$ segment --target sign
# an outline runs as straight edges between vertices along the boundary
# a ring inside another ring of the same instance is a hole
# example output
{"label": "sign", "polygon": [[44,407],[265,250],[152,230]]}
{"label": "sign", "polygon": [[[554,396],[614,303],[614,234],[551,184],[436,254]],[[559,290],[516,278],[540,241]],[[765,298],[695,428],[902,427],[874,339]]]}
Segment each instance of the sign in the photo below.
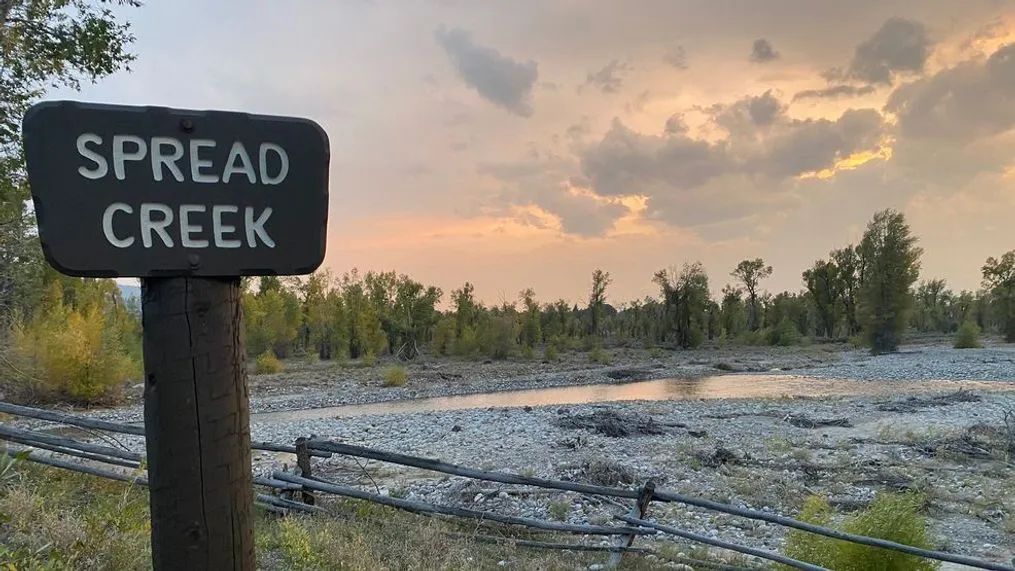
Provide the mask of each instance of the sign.
{"label": "sign", "polygon": [[132,277],[290,275],[312,273],[323,261],[326,245],[330,148],[327,135],[317,123],[306,119],[257,115],[237,112],[111,105],[66,101],[47,101],[32,106],[25,115],[22,128],[28,173],[42,247],[49,263],[66,275],[94,277]]}

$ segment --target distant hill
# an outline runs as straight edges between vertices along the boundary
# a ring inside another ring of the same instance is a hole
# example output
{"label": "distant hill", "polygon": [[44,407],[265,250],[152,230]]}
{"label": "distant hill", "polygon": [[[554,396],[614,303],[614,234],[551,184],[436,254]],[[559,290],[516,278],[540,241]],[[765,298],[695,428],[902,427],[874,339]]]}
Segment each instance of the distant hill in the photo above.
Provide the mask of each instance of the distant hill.
{"label": "distant hill", "polygon": [[141,290],[139,286],[127,285],[117,283],[118,287],[119,287],[124,300],[129,300],[140,296]]}

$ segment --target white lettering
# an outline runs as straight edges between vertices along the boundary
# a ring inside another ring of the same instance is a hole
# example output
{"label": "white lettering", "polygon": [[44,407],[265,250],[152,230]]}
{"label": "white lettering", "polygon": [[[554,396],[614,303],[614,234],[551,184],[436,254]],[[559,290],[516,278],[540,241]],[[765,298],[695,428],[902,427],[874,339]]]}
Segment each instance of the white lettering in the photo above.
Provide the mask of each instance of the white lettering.
{"label": "white lettering", "polygon": [[249,206],[245,208],[245,222],[247,242],[250,248],[257,248],[255,237],[259,237],[264,244],[270,248],[275,248],[275,243],[267,233],[264,228],[264,225],[272,213],[272,209],[269,207],[264,209],[255,222],[253,215],[254,208]]}
{"label": "white lettering", "polygon": [[95,134],[89,133],[83,133],[77,139],[76,144],[79,155],[90,160],[95,163],[96,167],[90,170],[81,165],[78,169],[79,174],[83,177],[92,180],[100,179],[108,173],[108,164],[103,156],[90,149],[85,146],[89,143],[101,145],[102,141],[101,137]]}
{"label": "white lettering", "polygon": [[[174,244],[166,229],[173,221],[173,212],[171,208],[165,204],[155,203],[142,203],[140,211],[140,227],[142,235],[142,241],[145,248],[151,248],[153,244],[152,235],[153,230],[157,233],[166,247],[172,248]],[[163,218],[160,220],[152,220],[151,215],[155,211],[163,213]]]}
{"label": "white lettering", "polygon": [[[235,141],[230,150],[222,177],[223,183],[229,183],[232,175],[238,173],[245,174],[248,180],[252,184],[256,184],[257,180],[254,168],[250,158],[245,148],[241,142]],[[242,164],[236,167],[235,162],[238,157]]]}
{"label": "white lettering", "polygon": [[183,204],[179,206],[179,221],[181,241],[182,248],[204,248],[208,247],[208,241],[204,239],[195,240],[191,238],[191,234],[195,232],[201,232],[204,228],[200,225],[195,225],[190,223],[190,213],[205,212],[207,208],[203,205]]}
{"label": "white lettering", "polygon": [[[289,167],[289,160],[286,151],[279,145],[272,143],[261,143],[259,151],[259,162],[261,182],[264,185],[277,185],[284,181],[288,173]],[[267,157],[268,151],[272,151],[278,155],[281,163],[279,173],[273,177],[269,176],[267,170]]]}
{"label": "white lettering", "polygon": [[202,160],[199,156],[201,148],[213,148],[217,145],[215,141],[207,139],[194,139],[189,142],[191,172],[191,179],[197,183],[216,183],[220,181],[217,175],[202,173],[200,169],[214,166],[212,160]]}
{"label": "white lettering", "polygon": [[228,248],[237,248],[241,246],[241,241],[236,239],[225,239],[224,234],[235,232],[235,227],[231,225],[222,224],[222,214],[227,212],[234,213],[238,213],[238,207],[233,205],[213,205],[212,210],[212,214],[214,241],[215,247]]}
{"label": "white lettering", "polygon": [[[124,167],[126,161],[140,161],[147,155],[147,146],[144,140],[134,135],[113,135],[113,160],[114,174],[118,180],[124,180],[126,176]],[[125,143],[132,143],[136,148],[134,152],[127,153],[125,149]]]}
{"label": "white lettering", "polygon": [[121,211],[127,214],[133,214],[133,209],[128,205],[121,202],[117,202],[109,205],[104,212],[102,219],[102,224],[104,236],[110,244],[118,248],[126,248],[134,244],[135,238],[131,236],[122,239],[117,237],[114,233],[112,225],[112,217],[115,212]]}
{"label": "white lettering", "polygon": [[[184,182],[184,175],[176,162],[184,156],[184,147],[180,141],[171,137],[152,137],[150,146],[151,150],[151,158],[153,177],[155,181],[163,181],[163,166],[167,166],[177,182]],[[163,146],[171,146],[173,150],[171,154],[163,154]]]}

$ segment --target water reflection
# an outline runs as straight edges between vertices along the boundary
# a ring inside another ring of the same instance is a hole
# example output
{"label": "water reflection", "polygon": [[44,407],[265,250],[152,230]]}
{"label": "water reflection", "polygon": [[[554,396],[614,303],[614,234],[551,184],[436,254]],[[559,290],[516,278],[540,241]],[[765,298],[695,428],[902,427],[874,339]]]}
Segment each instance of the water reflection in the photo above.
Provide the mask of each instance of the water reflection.
{"label": "water reflection", "polygon": [[815,378],[785,375],[722,375],[693,380],[681,379],[666,379],[607,385],[592,385],[500,392],[398,401],[252,414],[253,422],[282,422],[379,414],[402,413],[475,408],[568,405],[615,401],[647,400],[651,401],[730,398],[869,395],[938,390],[953,390],[959,387],[983,389],[1000,388],[1008,383],[965,381],[904,381],[878,382]]}

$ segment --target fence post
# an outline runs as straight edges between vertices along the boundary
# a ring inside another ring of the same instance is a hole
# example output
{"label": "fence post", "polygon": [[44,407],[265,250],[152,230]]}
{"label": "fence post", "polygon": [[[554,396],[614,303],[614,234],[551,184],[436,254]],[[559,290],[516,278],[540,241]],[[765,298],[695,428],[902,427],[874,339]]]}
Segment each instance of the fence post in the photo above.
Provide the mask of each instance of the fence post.
{"label": "fence post", "polygon": [[[639,519],[643,519],[647,513],[655,488],[655,483],[649,479],[645,484],[640,491],[639,497],[628,513],[629,517],[636,517]],[[635,537],[633,534],[618,536],[614,541],[614,546],[619,547],[632,547]],[[623,556],[622,550],[611,553],[607,563],[607,567],[615,567],[619,565]]]}
{"label": "fence post", "polygon": [[248,393],[242,333],[239,278],[171,278],[142,278],[143,345],[145,373],[144,414],[150,495],[153,570],[158,571],[171,569],[252,571],[255,567],[253,532],[253,502]]}
{"label": "fence post", "polygon": [[[295,440],[295,444],[297,459],[297,465],[300,471],[301,477],[309,479],[312,478],[311,470],[310,455],[308,445],[308,438],[300,436]],[[301,494],[304,503],[310,505],[314,505],[315,501],[312,492],[304,487]]]}

